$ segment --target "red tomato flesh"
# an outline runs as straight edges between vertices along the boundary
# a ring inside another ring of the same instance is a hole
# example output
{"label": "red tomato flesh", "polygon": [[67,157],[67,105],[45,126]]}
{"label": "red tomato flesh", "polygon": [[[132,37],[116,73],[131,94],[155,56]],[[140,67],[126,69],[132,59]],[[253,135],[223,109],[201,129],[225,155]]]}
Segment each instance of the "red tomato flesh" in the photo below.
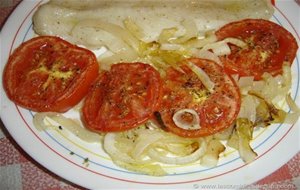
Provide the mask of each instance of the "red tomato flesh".
{"label": "red tomato flesh", "polygon": [[135,127],[149,119],[160,104],[161,94],[161,79],[159,73],[151,65],[140,63],[120,63],[112,65],[111,70],[102,73],[86,98],[82,110],[83,116],[83,120],[87,128],[99,132],[107,132],[124,131]]}
{"label": "red tomato flesh", "polygon": [[56,112],[64,112],[76,105],[87,93],[91,85],[95,80],[99,73],[99,67],[95,56],[91,51],[78,47],[63,40],[57,37],[41,36],[32,39],[22,44],[12,53],[4,70],[3,79],[3,85],[8,97],[18,105],[31,110],[39,112],[45,112],[49,111]]}
{"label": "red tomato flesh", "polygon": [[240,21],[233,22],[226,25],[219,29],[216,33],[217,38],[220,40],[231,37],[240,39],[247,43],[247,48],[240,48],[231,44],[231,54],[226,56],[221,57],[221,60],[224,64],[225,71],[231,74],[238,74],[241,76],[254,76],[255,80],[260,80],[264,72],[268,72],[274,76],[282,73],[282,66],[284,62],[292,64],[297,52],[298,46],[296,41],[292,34],[281,26],[269,21],[261,19],[248,19]]}
{"label": "red tomato flesh", "polygon": [[[202,69],[209,77],[211,81],[215,83],[214,91],[210,92],[206,89],[201,81],[196,74],[187,67],[183,62],[181,67],[184,73],[178,71],[171,68],[167,71],[167,77],[166,75],[163,91],[163,98],[160,113],[162,121],[167,130],[182,137],[200,137],[210,135],[225,129],[233,123],[239,112],[241,103],[241,99],[239,89],[234,80],[230,76],[226,74],[221,66],[212,61],[195,58],[184,61],[187,62],[191,62]],[[201,129],[184,129],[176,126],[172,118],[175,113],[182,109],[193,109],[198,113],[200,121]]]}

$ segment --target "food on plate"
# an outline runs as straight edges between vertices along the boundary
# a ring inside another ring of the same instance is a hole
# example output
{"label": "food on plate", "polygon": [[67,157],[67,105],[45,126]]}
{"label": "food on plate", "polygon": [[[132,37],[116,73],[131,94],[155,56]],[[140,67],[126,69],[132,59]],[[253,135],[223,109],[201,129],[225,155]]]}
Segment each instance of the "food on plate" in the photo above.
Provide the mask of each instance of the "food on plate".
{"label": "food on plate", "polygon": [[[258,18],[269,19],[272,15],[274,10],[269,0],[255,0],[241,1],[237,0],[217,1],[204,0],[199,1],[187,0],[169,0],[160,2],[145,0],[121,1],[117,0],[107,1],[87,0],[89,1],[53,0],[41,6],[35,13],[33,17],[34,29],[37,34],[42,35],[57,35],[75,43],[83,43],[91,47],[104,45],[108,38],[116,38],[107,34],[107,28],[103,28],[105,32],[99,30],[95,30],[92,26],[85,30],[74,31],[74,27],[86,20],[93,19],[104,24],[109,23],[112,25],[123,26],[124,21],[129,18],[144,30],[142,37],[142,41],[150,42],[156,40],[163,29],[170,28],[178,28],[176,36],[182,36],[186,26],[192,32],[205,31],[217,28],[230,22],[248,18]],[[181,25],[184,23],[185,27]]]}
{"label": "food on plate", "polygon": [[3,73],[3,85],[8,97],[17,104],[23,107],[34,111],[41,112],[51,111],[56,112],[64,112],[78,104],[88,91],[91,83],[98,77],[99,67],[95,56],[91,51],[74,45],[57,37],[49,36],[40,36],[32,39],[20,45],[10,56]]}
{"label": "food on plate", "polygon": [[141,126],[132,130],[127,131],[120,133],[109,133],[105,134],[103,142],[104,149],[110,156],[113,162],[121,167],[141,173],[158,176],[165,175],[168,174],[163,167],[163,164],[176,165],[182,165],[192,163],[198,161],[206,153],[207,147],[207,141],[203,138],[183,138],[171,133],[167,133],[158,127],[155,126],[153,122],[148,122],[145,126]]}
{"label": "food on plate", "polygon": [[128,130],[138,126],[148,120],[160,105],[162,84],[161,78],[157,70],[148,64],[138,63],[119,63],[112,66],[110,71],[102,72],[90,92],[85,99],[82,108],[83,121],[89,129],[100,132],[116,132]]}
{"label": "food on plate", "polygon": [[[170,131],[180,136],[192,138],[206,136],[214,134],[229,127],[236,118],[240,109],[241,99],[239,89],[236,83],[230,76],[226,74],[221,66],[212,61],[196,58],[191,58],[183,61],[181,68],[183,72],[180,72],[171,68],[167,72],[164,88],[162,105],[159,111],[163,122],[166,128]],[[212,83],[212,88],[207,88],[204,84],[209,82]],[[194,110],[196,114],[186,111],[180,112],[184,109]],[[192,122],[194,118],[198,118],[198,122]],[[177,112],[179,114],[176,119]],[[177,123],[181,121],[181,125]],[[201,76],[205,75],[202,79]]]}
{"label": "food on plate", "polygon": [[[291,97],[292,77],[291,65],[296,55],[298,46],[295,39],[287,30],[269,20],[274,11],[269,1],[232,1],[165,1],[158,4],[153,1],[87,1],[53,0],[40,6],[33,16],[34,31],[39,35],[48,35],[59,36],[65,40],[91,50],[98,56],[99,68],[95,66],[92,79],[87,86],[91,86],[86,95],[81,97],[82,101],[71,110],[81,116],[74,118],[69,118],[67,113],[61,115],[55,106],[50,109],[38,110],[33,119],[34,124],[39,130],[64,129],[59,133],[71,132],[70,139],[77,138],[87,143],[100,142],[103,149],[115,164],[126,169],[141,173],[159,176],[169,174],[170,165],[200,164],[207,167],[216,167],[220,159],[232,148],[236,150],[245,163],[249,163],[255,159],[257,155],[250,144],[255,132],[275,123],[295,123],[300,115],[300,110]],[[247,60],[255,61],[255,67],[251,67],[253,63]],[[143,17],[139,15],[143,10]]]}
{"label": "food on plate", "polygon": [[[173,64],[175,62],[195,54],[199,54],[203,57],[213,58],[209,51],[193,52],[187,52],[181,50],[186,46],[191,47],[199,47],[215,40],[216,42],[215,34],[204,40],[197,38],[209,35],[210,31],[215,30],[227,23],[247,18],[257,18],[268,19],[272,16],[274,9],[269,0],[261,0],[241,1],[237,0],[223,1],[193,1],[189,0],[181,1],[177,0],[160,2],[159,4],[154,1],[141,1],[137,0],[133,1],[92,1],[74,2],[69,0],[59,1],[54,0],[40,6],[33,16],[33,27],[35,32],[39,35],[54,35],[59,36],[68,41],[77,44],[82,45],[92,50],[98,50],[105,47],[107,51],[98,57],[101,62],[101,68],[108,70],[113,63],[120,62],[133,62],[137,61],[150,63],[154,64],[156,68],[162,68],[159,73],[163,73],[166,68],[164,63]],[[214,61],[218,61],[217,57],[213,56]],[[178,50],[170,52],[167,50]]]}
{"label": "food on plate", "polygon": [[233,74],[237,73],[241,76],[254,76],[255,79],[260,79],[265,72],[275,75],[282,73],[282,67],[283,63],[292,64],[298,48],[297,42],[290,32],[279,25],[267,20],[259,19],[248,19],[230,23],[224,26],[217,31],[216,30],[216,35],[219,40],[222,40],[229,37],[237,38],[242,40],[247,43],[247,48],[242,48],[231,45],[231,54],[227,55],[221,57],[221,61],[224,63],[224,67],[227,72]]}

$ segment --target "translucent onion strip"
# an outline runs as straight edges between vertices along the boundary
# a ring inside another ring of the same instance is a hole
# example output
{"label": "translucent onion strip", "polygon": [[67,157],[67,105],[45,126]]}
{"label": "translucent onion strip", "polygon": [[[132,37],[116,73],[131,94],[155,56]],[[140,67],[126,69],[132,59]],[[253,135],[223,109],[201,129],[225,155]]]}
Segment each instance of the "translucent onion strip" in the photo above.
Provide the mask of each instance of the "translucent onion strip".
{"label": "translucent onion strip", "polygon": [[207,45],[202,48],[204,50],[212,50],[214,54],[219,55],[217,56],[228,55],[231,53],[231,49],[230,48],[227,44],[227,43],[223,41],[220,41],[210,44]]}
{"label": "translucent onion strip", "polygon": [[175,38],[175,35],[178,30],[178,29],[174,27],[172,28],[167,28],[163,29],[158,37],[158,42],[162,44],[165,43],[170,43],[170,40],[173,38]]}
{"label": "translucent onion strip", "polygon": [[243,48],[247,46],[247,44],[241,40],[234,38],[226,38],[226,39],[214,43],[208,44],[203,47],[203,50],[212,50],[215,54],[219,56],[223,55],[227,55],[231,53],[231,50],[228,44],[232,44],[237,46]]}
{"label": "translucent onion strip", "polygon": [[171,51],[182,50],[183,48],[183,46],[178,44],[164,43],[162,45],[161,43],[160,49],[163,50],[167,50]]}
{"label": "translucent onion strip", "polygon": [[291,110],[291,113],[287,113],[286,117],[285,118],[284,123],[293,124],[295,124],[299,118],[300,116],[300,109],[296,104],[292,98],[290,94],[289,93],[286,97],[286,101],[288,105]]}
{"label": "translucent onion strip", "polygon": [[48,129],[49,125],[46,125],[45,121],[44,123],[44,119],[48,116],[52,116],[57,114],[52,112],[45,113],[46,112],[42,113],[36,113],[33,118],[33,123],[37,130],[38,129],[40,131],[42,131]]}
{"label": "translucent onion strip", "polygon": [[202,139],[200,139],[199,142],[199,147],[196,151],[191,154],[187,156],[179,157],[174,157],[164,156],[160,154],[157,150],[153,148],[149,150],[148,155],[153,159],[158,161],[162,163],[171,164],[186,164],[194,162],[198,160],[205,154],[206,150],[206,142]]}
{"label": "translucent onion strip", "polygon": [[186,64],[199,78],[203,84],[208,90],[208,91],[213,92],[214,90],[215,83],[214,82],[210,80],[209,76],[200,68],[195,65],[191,62],[187,62],[187,64]]}
{"label": "translucent onion strip", "polygon": [[75,24],[74,28],[79,27],[89,27],[98,28],[107,32],[121,39],[130,46],[137,52],[138,52],[139,48],[139,40],[134,37],[131,33],[120,26],[114,24],[99,20],[93,19],[88,19],[80,21],[76,26]]}
{"label": "translucent onion strip", "polygon": [[250,121],[254,123],[256,120],[256,111],[257,107],[259,104],[259,102],[256,97],[249,95],[242,97],[242,102],[239,114],[238,113],[238,118],[246,118]]}
{"label": "translucent onion strip", "polygon": [[136,163],[136,161],[129,156],[127,154],[123,153],[116,148],[115,145],[116,139],[115,141],[116,135],[115,133],[107,133],[104,138],[104,150],[114,159],[127,163]]}
{"label": "translucent onion strip", "polygon": [[296,104],[292,98],[290,94],[289,93],[286,97],[286,100],[292,112],[300,112],[300,109]]}
{"label": "translucent onion strip", "polygon": [[110,70],[111,65],[115,64],[116,63],[125,62],[129,62],[127,63],[133,62],[137,60],[137,55],[134,51],[126,49],[124,49],[117,53],[112,54],[114,53],[108,52],[108,51],[101,55],[97,57],[97,60],[101,63],[100,65],[101,69],[108,70]]}
{"label": "translucent onion strip", "polygon": [[61,114],[49,112],[47,113],[36,113],[33,119],[33,123],[38,130],[42,130],[51,129],[56,126],[56,128],[60,126],[62,131],[66,130],[68,131],[83,141],[91,143],[100,142],[101,138],[99,134],[94,132],[90,131],[82,126],[77,122],[71,118],[67,118]]}
{"label": "translucent onion strip", "polygon": [[223,64],[218,56],[214,53],[210,51],[206,50],[192,49],[191,51],[193,56],[196,57],[200,58],[205,59],[211,60],[222,66],[223,66]]}
{"label": "translucent onion strip", "polygon": [[216,139],[213,139],[209,141],[207,146],[207,150],[205,154],[201,159],[201,165],[205,166],[206,167],[213,167],[217,165],[219,160],[219,156],[224,150],[225,152],[225,147],[220,141]]}
{"label": "translucent onion strip", "polygon": [[198,33],[198,30],[195,22],[191,19],[187,19],[183,20],[181,24],[182,24],[185,30],[185,34],[184,35],[172,40],[169,40],[173,43],[178,43],[180,44],[185,42],[189,40],[190,39],[197,37]]}
{"label": "translucent onion strip", "polygon": [[142,28],[135,23],[132,19],[128,17],[129,18],[126,18],[123,22],[123,23],[125,27],[133,36],[137,38],[137,39],[142,41],[142,40],[145,36],[145,34]]}
{"label": "translucent onion strip", "polygon": [[184,46],[187,48],[203,48],[205,45],[213,43],[217,41],[217,39],[216,35],[212,34],[210,34],[210,35],[198,38],[192,39],[184,43]]}
{"label": "translucent onion strip", "polygon": [[157,133],[154,131],[148,131],[150,132],[146,134],[141,136],[137,139],[137,142],[134,148],[131,153],[132,157],[136,159],[138,159],[147,148],[158,141],[163,138],[163,134],[161,133]]}
{"label": "translucent onion strip", "polygon": [[253,127],[254,127],[252,122],[246,119],[239,119],[237,120],[236,133],[238,137],[238,150],[241,157],[245,163],[249,163],[253,161],[254,161],[257,156],[257,153],[255,152],[254,151],[250,145],[250,141],[252,140],[253,131]]}

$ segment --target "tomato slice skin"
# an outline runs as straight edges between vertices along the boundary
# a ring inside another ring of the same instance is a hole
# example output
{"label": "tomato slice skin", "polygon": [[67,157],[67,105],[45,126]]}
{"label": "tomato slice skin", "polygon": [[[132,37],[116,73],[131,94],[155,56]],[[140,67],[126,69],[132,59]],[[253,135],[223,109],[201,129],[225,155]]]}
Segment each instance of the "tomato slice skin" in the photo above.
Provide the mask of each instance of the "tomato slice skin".
{"label": "tomato slice skin", "polygon": [[248,46],[242,49],[235,46],[230,46],[232,51],[230,55],[221,57],[221,61],[223,62],[226,71],[231,74],[238,74],[241,76],[254,76],[255,80],[260,80],[264,72],[267,72],[275,76],[282,73],[282,68],[283,62],[287,62],[291,65],[292,64],[297,52],[298,46],[296,41],[292,34],[284,28],[277,24],[267,20],[259,19],[247,19],[230,23],[220,28],[216,33],[217,38],[221,40],[228,37],[238,38],[246,42]]}
{"label": "tomato slice skin", "polygon": [[120,63],[112,65],[111,70],[102,72],[97,80],[97,81],[86,98],[82,110],[82,116],[86,127],[97,132],[115,132],[129,130],[143,123],[150,118],[160,105],[161,100],[162,84],[160,74],[150,65],[138,62],[133,63]]}
{"label": "tomato slice skin", "polygon": [[[184,73],[171,69],[168,70],[164,85],[162,105],[160,111],[161,118],[167,130],[179,136],[193,138],[211,135],[227,128],[234,122],[240,110],[241,100],[239,89],[234,80],[224,72],[223,68],[214,62],[209,60],[194,58],[183,61],[181,69],[185,72]],[[175,112],[181,109],[194,109],[199,115],[201,129],[186,130],[176,126],[172,118]],[[210,93],[204,86],[196,74],[183,64],[186,62],[191,62],[206,72],[210,78],[215,84],[214,91]]]}
{"label": "tomato slice skin", "polygon": [[65,112],[80,102],[87,93],[90,87],[97,77],[99,73],[99,66],[96,57],[91,51],[74,45],[60,38],[51,36],[40,36],[29,40],[21,44],[11,55],[5,67],[3,77],[3,83],[7,96],[18,105],[36,112]]}

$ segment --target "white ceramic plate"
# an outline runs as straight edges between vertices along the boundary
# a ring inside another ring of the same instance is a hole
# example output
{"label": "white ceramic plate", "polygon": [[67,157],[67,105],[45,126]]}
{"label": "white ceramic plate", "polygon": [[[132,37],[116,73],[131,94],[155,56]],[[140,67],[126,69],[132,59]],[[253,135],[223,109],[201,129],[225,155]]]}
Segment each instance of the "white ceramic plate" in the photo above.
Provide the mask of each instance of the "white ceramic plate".
{"label": "white ceramic plate", "polygon": [[[102,150],[101,145],[96,143],[90,144],[83,142],[74,137],[66,137],[60,130],[44,132],[40,132],[36,130],[32,123],[33,113],[17,106],[8,99],[3,89],[2,82],[2,73],[0,86],[1,96],[1,118],[10,133],[20,146],[30,155],[36,160],[51,171],[72,182],[81,186],[91,189],[118,189],[122,188],[131,189],[177,189],[240,188],[255,182],[276,170],[290,159],[299,151],[299,122],[294,125],[273,125],[262,131],[257,131],[252,145],[258,154],[258,156],[255,161],[247,165],[240,159],[236,151],[229,154],[221,159],[219,165],[213,168],[205,168],[201,167],[197,164],[181,167],[168,167],[167,170],[176,172],[164,177],[154,177],[127,171],[114,165],[106,154]],[[3,28],[1,34],[1,74],[9,55],[20,43],[33,37],[31,16],[36,9],[40,2],[34,1],[23,1],[12,14]],[[280,2],[276,1],[276,6],[275,13],[272,20],[288,29],[295,37],[299,44],[299,32],[300,28],[299,16],[300,8],[294,1],[284,2]],[[297,57],[294,62],[292,67],[293,73],[293,81],[292,96],[300,106],[300,94],[299,89],[300,79],[299,62],[300,54],[298,50]],[[88,164],[84,161],[88,158]]]}

